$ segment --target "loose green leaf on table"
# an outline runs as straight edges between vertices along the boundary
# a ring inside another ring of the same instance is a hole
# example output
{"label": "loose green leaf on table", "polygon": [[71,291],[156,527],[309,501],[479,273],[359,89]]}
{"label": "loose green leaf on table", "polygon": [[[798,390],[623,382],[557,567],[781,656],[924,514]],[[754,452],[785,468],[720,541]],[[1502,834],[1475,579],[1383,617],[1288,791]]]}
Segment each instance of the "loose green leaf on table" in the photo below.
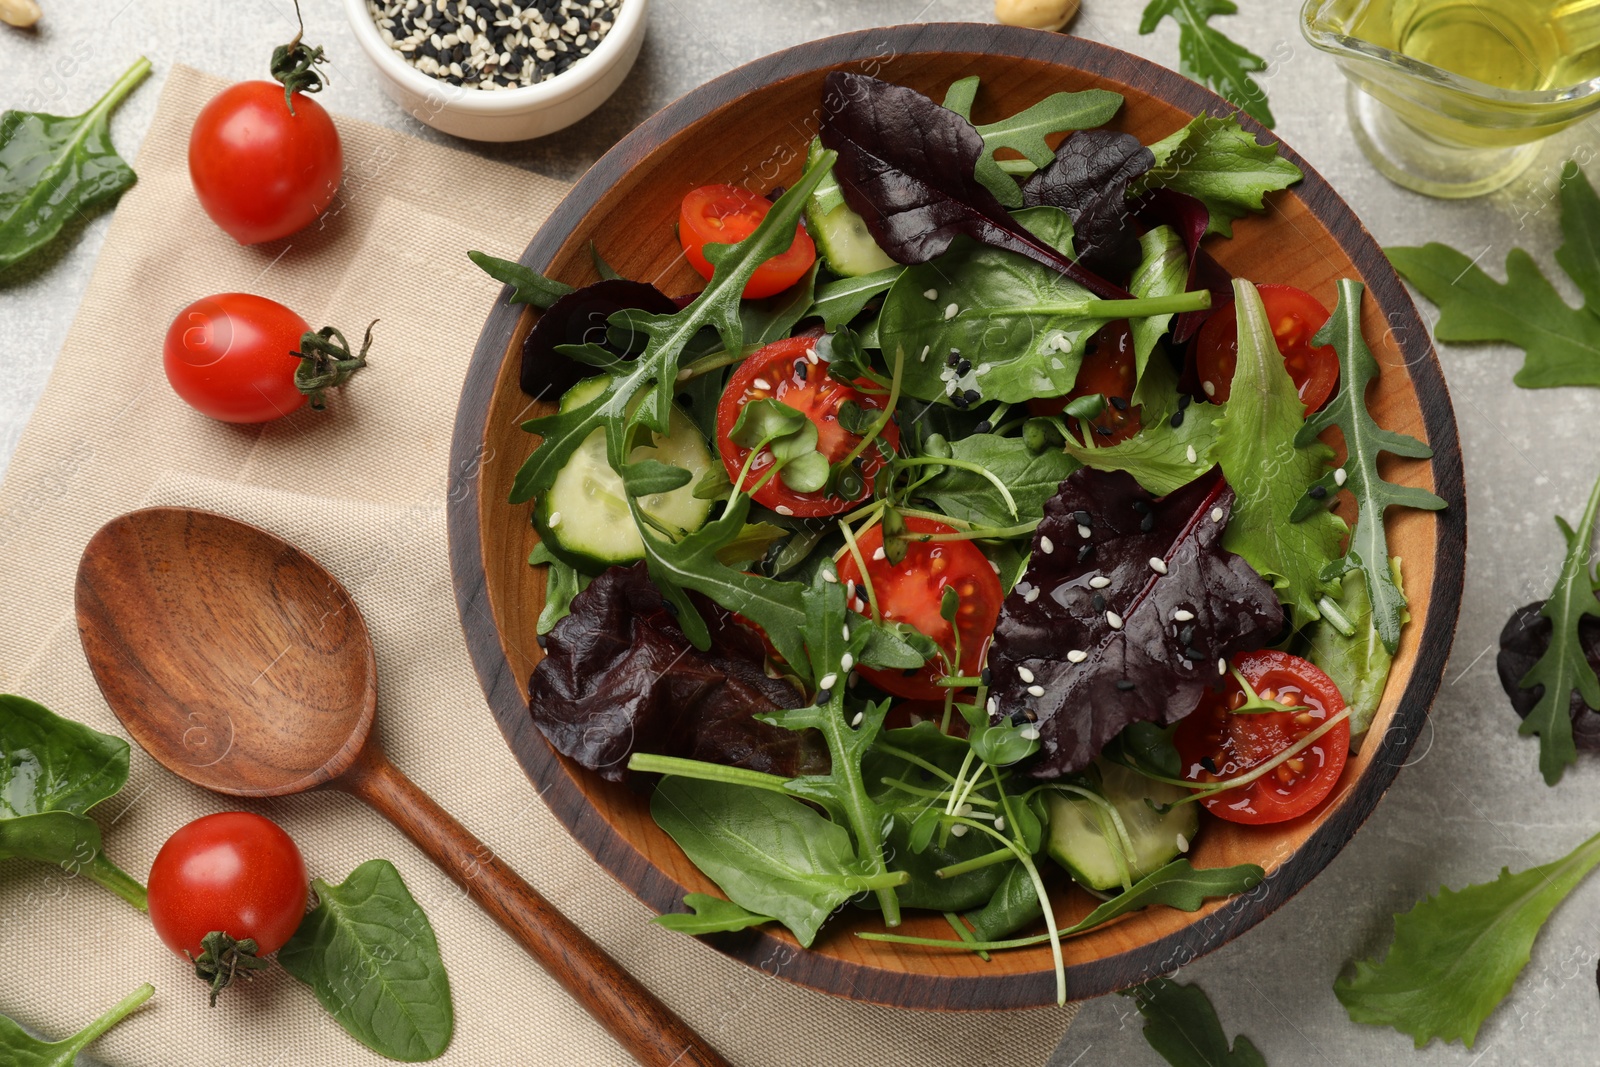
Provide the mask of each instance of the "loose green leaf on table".
{"label": "loose green leaf on table", "polygon": [[1600,384],[1600,257],[1596,251],[1594,234],[1600,233],[1600,199],[1576,164],[1569,161],[1563,173],[1574,174],[1561,185],[1563,243],[1555,258],[1585,298],[1585,306],[1574,309],[1567,304],[1525,250],[1515,247],[1506,255],[1506,282],[1496,282],[1476,264],[1477,260],[1436,241],[1420,247],[1391,247],[1385,251],[1397,271],[1440,310],[1433,336],[1444,342],[1506,341],[1524,350],[1525,360],[1513,381],[1526,389]]}
{"label": "loose green leaf on table", "polygon": [[1207,86],[1270,128],[1275,124],[1265,92],[1249,75],[1266,70],[1266,61],[1210,25],[1208,20],[1214,16],[1235,14],[1239,8],[1230,0],[1151,0],[1144,10],[1139,29],[1141,35],[1152,33],[1163,18],[1172,17],[1179,27],[1179,70],[1185,76]]}
{"label": "loose green leaf on table", "polygon": [[310,986],[321,1004],[352,1037],[383,1056],[410,1063],[438,1058],[450,1043],[454,1022],[450,985],[431,924],[390,861],[375,858],[360,865],[337,887],[315,878],[312,883],[319,901],[277,956],[282,967],[292,976]]}
{"label": "loose green leaf on table", "polygon": [[1518,974],[1529,961],[1534,940],[1549,916],[1600,860],[1600,838],[1597,834],[1557,861],[1514,874],[1504,867],[1496,880],[1455,891],[1444,889],[1395,918],[1395,938],[1384,961],[1356,960],[1351,974],[1338,978],[1333,989],[1354,1022],[1391,1026],[1411,1036],[1419,1049],[1435,1038],[1472,1045],[1483,1022],[1510,991]]}
{"label": "loose green leaf on table", "polygon": [[129,746],[125,741],[56,715],[43,706],[19,696],[0,693],[0,858],[24,858],[57,865],[70,874],[85,874],[143,911],[146,907],[144,887],[104,857],[99,826],[86,815],[92,808],[118,792],[128,780]]}
{"label": "loose green leaf on table", "polygon": [[705,894],[689,893],[684,896],[684,904],[692,909],[692,913],[668,913],[657,916],[654,922],[670,930],[695,935],[742,930],[776,920],[771,916],[753,913],[733,902]]}
{"label": "loose green leaf on table", "polygon": [[92,108],[80,115],[68,117],[9,110],[0,115],[0,272],[50,243],[67,225],[101,204],[114,200],[137,179],[131,167],[118,155],[111,140],[109,118],[118,105],[148,74],[152,65],[141,57]]}
{"label": "loose green leaf on table", "polygon": [[147,982],[72,1037],[56,1042],[49,1042],[33,1037],[10,1018],[0,1015],[0,1061],[11,1067],[73,1067],[80,1052],[148,1000],[154,994],[154,987]]}
{"label": "loose green leaf on table", "polygon": [[1173,134],[1149,146],[1156,163],[1131,191],[1135,193],[1162,186],[1200,199],[1209,211],[1208,233],[1232,237],[1232,221],[1265,209],[1265,194],[1287,188],[1304,178],[1298,167],[1280,154],[1277,143],[1261,144],[1254,134],[1242,128],[1234,116],[1219,117],[1202,114]]}
{"label": "loose green leaf on table", "polygon": [[1231,1046],[1215,1010],[1206,994],[1196,985],[1183,985],[1165,978],[1157,978],[1122,993],[1133,998],[1145,1022],[1143,1033],[1149,1045],[1173,1067],[1266,1067],[1265,1059],[1248,1038],[1240,1034]]}
{"label": "loose green leaf on table", "polygon": [[1340,362],[1340,388],[1324,407],[1308,417],[1294,440],[1297,447],[1306,448],[1325,430],[1336,425],[1342,433],[1348,455],[1342,465],[1327,472],[1306,492],[1291,514],[1291,521],[1300,522],[1321,512],[1342,487],[1353,495],[1359,509],[1344,558],[1334,561],[1326,574],[1342,574],[1359,569],[1368,588],[1372,620],[1389,654],[1397,651],[1406,601],[1387,564],[1390,557],[1383,514],[1391,505],[1440,511],[1447,503],[1431,491],[1385,481],[1378,469],[1380,452],[1412,460],[1432,457],[1432,449],[1416,438],[1380,427],[1368,409],[1365,398],[1369,385],[1379,376],[1378,364],[1363,339],[1359,322],[1363,284],[1348,278],[1338,281],[1338,303],[1332,316],[1312,340],[1313,346],[1332,345]]}
{"label": "loose green leaf on table", "polygon": [[1600,709],[1600,681],[1586,656],[1580,636],[1580,625],[1585,617],[1600,617],[1600,604],[1591,570],[1590,551],[1597,516],[1600,512],[1600,481],[1596,483],[1576,530],[1557,517],[1557,521],[1567,542],[1567,551],[1554,588],[1539,613],[1551,622],[1552,630],[1548,648],[1518,684],[1521,689],[1543,686],[1543,693],[1518,730],[1524,736],[1538,734],[1540,741],[1540,770],[1548,786],[1558,783],[1568,765],[1576,761],[1570,706],[1571,694],[1576,690],[1589,708]]}

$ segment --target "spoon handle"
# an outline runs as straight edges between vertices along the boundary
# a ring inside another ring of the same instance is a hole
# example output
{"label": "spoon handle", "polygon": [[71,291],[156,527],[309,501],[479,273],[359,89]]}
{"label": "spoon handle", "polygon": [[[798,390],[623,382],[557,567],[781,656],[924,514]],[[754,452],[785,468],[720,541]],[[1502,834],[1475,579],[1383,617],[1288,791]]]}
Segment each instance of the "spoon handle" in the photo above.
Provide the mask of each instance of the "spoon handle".
{"label": "spoon handle", "polygon": [[396,767],[371,741],[350,769],[332,783],[363,800],[398,827],[528,951],[555,978],[645,1067],[731,1067],[726,1060],[654,995]]}

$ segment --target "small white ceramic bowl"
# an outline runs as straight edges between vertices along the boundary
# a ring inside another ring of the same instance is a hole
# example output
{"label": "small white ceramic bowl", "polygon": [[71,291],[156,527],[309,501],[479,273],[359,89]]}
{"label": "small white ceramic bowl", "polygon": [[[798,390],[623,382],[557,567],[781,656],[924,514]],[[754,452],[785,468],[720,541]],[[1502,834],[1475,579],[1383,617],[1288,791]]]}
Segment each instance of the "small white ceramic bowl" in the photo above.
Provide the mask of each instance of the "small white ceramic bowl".
{"label": "small white ceramic bowl", "polygon": [[482,141],[505,142],[536,138],[564,128],[589,115],[616,90],[637,59],[644,38],[648,0],[622,0],[613,26],[593,52],[553,78],[533,86],[495,90],[453,85],[415,69],[384,41],[364,0],[343,0],[347,16],[362,50],[376,67],[385,93],[420,122],[453,136]]}

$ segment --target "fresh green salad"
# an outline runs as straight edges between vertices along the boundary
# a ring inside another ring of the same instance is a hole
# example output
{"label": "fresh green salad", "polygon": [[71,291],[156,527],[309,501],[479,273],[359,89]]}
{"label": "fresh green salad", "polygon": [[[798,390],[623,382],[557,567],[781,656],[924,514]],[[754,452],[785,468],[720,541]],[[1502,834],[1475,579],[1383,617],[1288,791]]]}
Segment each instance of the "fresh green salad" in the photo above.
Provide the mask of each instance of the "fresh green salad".
{"label": "fresh green salad", "polygon": [[[1311,814],[1336,790],[1350,750],[1374,719],[1407,616],[1399,563],[1384,538],[1387,507],[1443,508],[1438,496],[1383,480],[1377,456],[1428,457],[1425,444],[1377,426],[1363,398],[1379,367],[1360,335],[1361,284],[1339,281],[1336,307],[1270,277],[1233,279],[1204,248],[1302,174],[1229,117],[1202,116],[1151,146],[1108,127],[1123,99],[1105,90],[1054,94],[1015,115],[975,125],[976,77],[949,85],[942,102],[871,77],[830,73],[805,171],[787,191],[708,184],[684,196],[676,236],[706,286],[677,300],[594,259],[602,280],[578,289],[503,260],[473,258],[544,312],[526,341],[521,385],[554,407],[523,427],[540,439],[516,479],[513,503],[530,503],[547,584],[529,711],[555,749],[610,780],[647,775],[654,818],[725,896],[694,894],[660,923],[695,935],[779,923],[808,947],[842,905],[879,911],[884,929],[855,936],[978,953],[1049,944],[1064,1000],[1063,940],[1152,904],[1191,910],[1258,884],[1261,867],[1195,868],[1188,858],[1210,819],[1270,824]],[[943,913],[951,936],[915,939],[895,932],[908,908]],[[1337,426],[1349,458],[1340,463],[1322,435]],[[1094,899],[1057,905],[1068,879]]]}

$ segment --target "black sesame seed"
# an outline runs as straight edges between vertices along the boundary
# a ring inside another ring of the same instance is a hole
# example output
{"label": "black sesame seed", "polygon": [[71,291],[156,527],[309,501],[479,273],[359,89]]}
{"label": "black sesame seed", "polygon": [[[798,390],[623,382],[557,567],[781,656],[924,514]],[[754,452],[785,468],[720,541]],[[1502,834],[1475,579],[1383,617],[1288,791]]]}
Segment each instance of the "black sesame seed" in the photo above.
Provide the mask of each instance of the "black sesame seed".
{"label": "black sesame seed", "polygon": [[1183,653],[1184,657],[1192,662],[1202,662],[1210,659],[1209,654],[1193,648],[1186,648]]}
{"label": "black sesame seed", "polygon": [[1327,489],[1323,486],[1319,484],[1311,487],[1308,494],[1314,499],[1319,500],[1324,499],[1327,495]]}
{"label": "black sesame seed", "polygon": [[988,686],[992,684],[992,671],[990,667],[985,666],[980,673],[980,678],[981,682],[984,686]]}
{"label": "black sesame seed", "polygon": [[1182,425],[1184,418],[1184,411],[1180,409],[1174,412],[1169,421],[1172,428],[1177,428]]}
{"label": "black sesame seed", "polygon": [[1155,523],[1155,515],[1152,513],[1146,515],[1141,521],[1140,526],[1141,532],[1149,533],[1153,530]]}
{"label": "black sesame seed", "polygon": [[963,376],[967,374],[971,371],[972,367],[971,361],[962,357],[956,365],[957,374]]}
{"label": "black sesame seed", "polygon": [[1073,516],[1077,524],[1085,526],[1092,526],[1092,517],[1086,510],[1076,510]]}
{"label": "black sesame seed", "polygon": [[1116,682],[1116,688],[1120,691],[1130,691],[1135,688],[1135,684],[1132,680],[1122,679]]}
{"label": "black sesame seed", "polygon": [[1079,547],[1077,557],[1077,561],[1081,563],[1086,560],[1093,551],[1094,547],[1093,543],[1086,543]]}
{"label": "black sesame seed", "polygon": [[1091,602],[1095,613],[1103,613],[1106,608],[1106,602],[1105,598],[1102,594],[1096,593],[1092,596]]}
{"label": "black sesame seed", "polygon": [[1179,395],[1178,402],[1178,410],[1185,410],[1193,401],[1193,396],[1189,394],[1185,393]]}
{"label": "black sesame seed", "polygon": [[1186,646],[1192,646],[1197,628],[1192,624],[1186,626],[1180,631],[1179,638],[1182,644]]}
{"label": "black sesame seed", "polygon": [[794,374],[799,380],[803,381],[807,380],[808,370],[809,364],[805,359],[795,361]]}
{"label": "black sesame seed", "polygon": [[974,433],[983,434],[991,433],[993,427],[990,421],[985,419],[974,427]]}
{"label": "black sesame seed", "polygon": [[1217,773],[1217,767],[1213,759],[1209,756],[1204,756],[1198,761],[1202,768],[1208,772],[1213,774]]}
{"label": "black sesame seed", "polygon": [[785,187],[781,185],[776,185],[764,195],[770,202],[775,202],[783,196],[786,191]]}
{"label": "black sesame seed", "polygon": [[977,389],[967,389],[964,395],[969,404],[977,403],[982,400],[982,395]]}
{"label": "black sesame seed", "polygon": [[1112,427],[1100,425],[1096,425],[1094,428],[1096,433],[1108,437],[1112,435],[1115,431]]}
{"label": "black sesame seed", "polygon": [[965,410],[971,405],[964,394],[957,393],[951,395],[951,400],[954,406],[959,410]]}
{"label": "black sesame seed", "polygon": [[1119,411],[1124,411],[1128,410],[1129,404],[1128,400],[1120,396],[1111,395],[1107,398],[1112,407]]}
{"label": "black sesame seed", "polygon": [[948,366],[955,367],[961,362],[961,357],[958,350],[952,349],[949,354],[946,361]]}
{"label": "black sesame seed", "polygon": [[1131,504],[1132,509],[1138,514],[1142,515],[1150,513],[1150,508],[1149,503],[1141,499],[1135,499]]}

